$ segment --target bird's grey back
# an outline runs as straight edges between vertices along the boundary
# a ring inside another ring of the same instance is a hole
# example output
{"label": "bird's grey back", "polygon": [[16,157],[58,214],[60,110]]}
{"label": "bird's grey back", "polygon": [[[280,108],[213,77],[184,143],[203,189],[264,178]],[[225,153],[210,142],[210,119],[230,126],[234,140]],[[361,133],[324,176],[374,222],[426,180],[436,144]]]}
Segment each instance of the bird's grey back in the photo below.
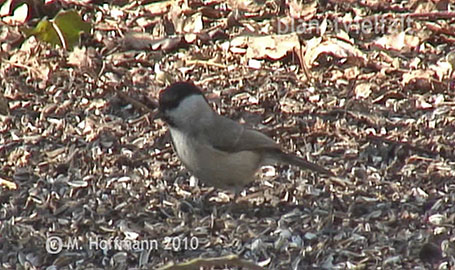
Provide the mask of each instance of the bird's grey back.
{"label": "bird's grey back", "polygon": [[280,149],[280,146],[272,139],[258,131],[249,128],[221,115],[215,114],[211,124],[205,125],[201,132],[205,136],[207,141],[217,149],[228,152],[237,152],[249,150],[272,149]]}

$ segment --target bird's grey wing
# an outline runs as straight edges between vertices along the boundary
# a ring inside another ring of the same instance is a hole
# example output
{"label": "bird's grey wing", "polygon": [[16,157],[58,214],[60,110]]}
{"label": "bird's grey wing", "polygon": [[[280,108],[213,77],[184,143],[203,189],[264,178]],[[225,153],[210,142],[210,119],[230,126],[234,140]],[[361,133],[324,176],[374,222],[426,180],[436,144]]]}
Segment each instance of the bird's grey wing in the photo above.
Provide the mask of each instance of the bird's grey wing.
{"label": "bird's grey wing", "polygon": [[204,132],[209,143],[214,146],[214,148],[227,152],[236,152],[248,150],[271,149],[280,149],[280,146],[272,139],[260,132],[246,127],[226,117],[221,116],[216,119],[213,125],[207,126]]}
{"label": "bird's grey wing", "polygon": [[211,124],[206,126],[203,130],[206,141],[216,149],[226,152],[237,152],[251,150],[257,151],[264,150],[271,156],[265,156],[265,164],[272,164],[284,162],[292,165],[326,174],[330,176],[334,175],[332,172],[316,164],[294,155],[282,152],[281,147],[272,139],[260,132],[246,127],[230,119],[220,116]]}

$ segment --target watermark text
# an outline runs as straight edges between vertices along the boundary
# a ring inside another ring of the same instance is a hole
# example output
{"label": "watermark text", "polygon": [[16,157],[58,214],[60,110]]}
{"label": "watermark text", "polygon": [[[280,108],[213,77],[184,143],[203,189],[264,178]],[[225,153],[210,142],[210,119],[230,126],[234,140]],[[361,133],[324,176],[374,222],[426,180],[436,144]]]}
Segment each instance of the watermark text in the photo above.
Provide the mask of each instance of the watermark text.
{"label": "watermark text", "polygon": [[196,237],[166,237],[160,240],[154,239],[144,239],[140,240],[115,238],[90,237],[83,242],[75,237],[71,237],[63,238],[59,236],[51,236],[46,239],[45,247],[48,254],[58,254],[64,250],[75,251],[87,249],[92,250],[140,251],[145,250],[149,250],[153,251],[164,250],[175,251],[175,252],[187,250],[195,250],[199,248],[199,239]]}

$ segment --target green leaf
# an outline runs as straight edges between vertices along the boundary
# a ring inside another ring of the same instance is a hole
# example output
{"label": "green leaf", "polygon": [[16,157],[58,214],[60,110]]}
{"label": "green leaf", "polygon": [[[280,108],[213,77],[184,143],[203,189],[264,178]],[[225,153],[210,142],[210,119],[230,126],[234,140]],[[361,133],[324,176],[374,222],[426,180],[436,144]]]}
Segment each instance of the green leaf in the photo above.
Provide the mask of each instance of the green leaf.
{"label": "green leaf", "polygon": [[69,50],[73,50],[74,46],[78,43],[81,32],[88,33],[91,29],[91,24],[83,21],[79,14],[74,10],[73,10],[59,12],[54,19],[50,21],[46,19],[41,20],[35,28],[22,30],[28,36],[33,35],[39,40],[50,43],[54,46],[59,45]]}
{"label": "green leaf", "polygon": [[38,40],[44,41],[53,45],[54,46],[58,45],[62,46],[59,36],[57,32],[53,27],[52,23],[47,20],[43,20],[39,22],[35,28],[28,28],[23,30],[28,38],[31,35],[35,36]]}
{"label": "green leaf", "polygon": [[54,26],[58,28],[63,36],[64,42],[65,40],[66,47],[72,50],[74,46],[78,43],[81,32],[89,33],[91,29],[91,25],[88,23],[83,21],[79,14],[74,10],[69,10],[71,11],[61,12],[55,17],[54,22]]}

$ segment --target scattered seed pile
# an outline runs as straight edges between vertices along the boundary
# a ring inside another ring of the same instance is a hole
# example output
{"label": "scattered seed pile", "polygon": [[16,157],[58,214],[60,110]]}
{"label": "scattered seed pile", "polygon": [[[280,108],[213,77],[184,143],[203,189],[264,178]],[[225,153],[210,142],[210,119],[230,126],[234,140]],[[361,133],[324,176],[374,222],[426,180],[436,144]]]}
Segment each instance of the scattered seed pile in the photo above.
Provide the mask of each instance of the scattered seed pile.
{"label": "scattered seed pile", "polygon": [[[455,88],[453,72],[455,64],[455,15],[450,1],[360,1],[275,1],[234,1],[115,1],[109,4],[60,2],[59,9],[76,9],[92,27],[92,33],[82,36],[80,46],[68,51],[50,46],[34,37],[24,38],[18,27],[5,23],[0,30],[0,269],[151,269],[196,258],[214,258],[232,254],[266,269],[453,269],[455,262]],[[338,177],[332,178],[287,166],[264,168],[257,180],[246,188],[238,202],[231,203],[232,193],[203,186],[184,169],[173,152],[164,122],[154,119],[159,90],[177,80],[191,80],[204,89],[209,101],[218,112],[258,129],[280,142],[287,151],[296,153],[337,173]],[[53,15],[39,13],[54,10],[44,6],[33,14],[38,18]],[[227,264],[206,269],[239,269]]]}

